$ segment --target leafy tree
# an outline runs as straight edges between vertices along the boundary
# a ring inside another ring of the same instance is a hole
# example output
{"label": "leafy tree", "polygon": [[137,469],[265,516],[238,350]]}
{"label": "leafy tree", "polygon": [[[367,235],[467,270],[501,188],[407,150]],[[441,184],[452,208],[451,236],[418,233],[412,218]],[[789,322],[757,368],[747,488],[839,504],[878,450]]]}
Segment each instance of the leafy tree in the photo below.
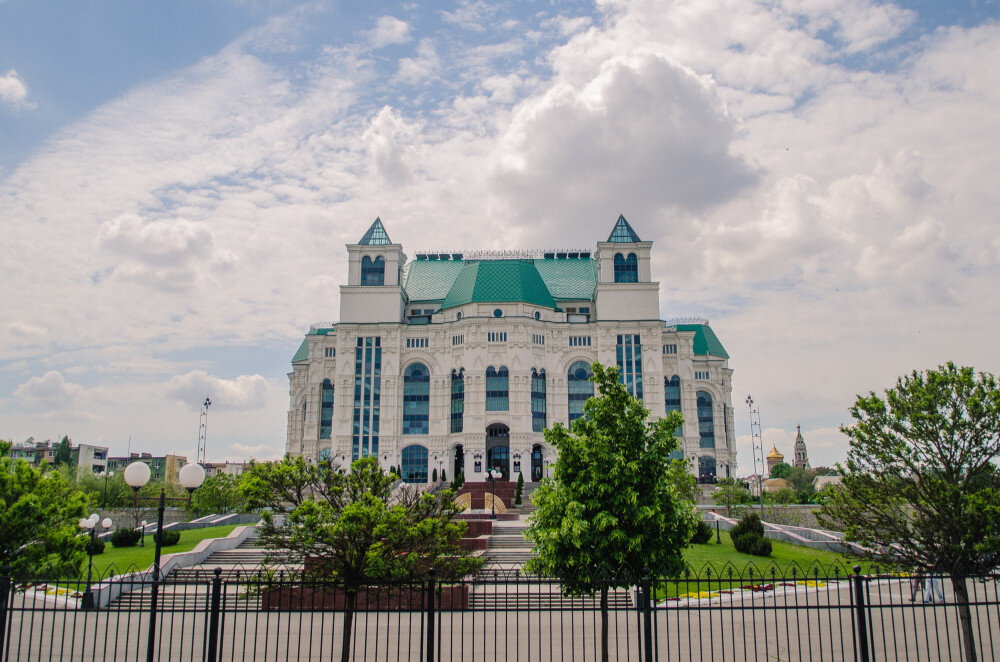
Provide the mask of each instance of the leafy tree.
{"label": "leafy tree", "polygon": [[432,483],[436,483],[438,479],[437,476],[437,470],[435,467],[432,471],[432,476],[431,481]]}
{"label": "leafy tree", "polygon": [[68,436],[64,436],[56,448],[53,458],[53,464],[57,466],[62,465],[69,465],[73,464],[71,444]]}
{"label": "leafy tree", "polygon": [[518,475],[518,479],[515,486],[514,505],[522,505],[522,496],[523,488],[524,484],[523,473],[519,472]]}
{"label": "leafy tree", "polygon": [[424,580],[432,567],[442,579],[456,579],[481,568],[482,560],[471,557],[457,545],[467,526],[455,517],[460,511],[452,501],[453,493],[448,489],[437,495],[408,489],[392,491],[396,476],[384,473],[376,459],[369,457],[356,460],[347,474],[328,463],[309,464],[302,458],[287,457],[280,462],[252,463],[242,479],[240,490],[251,508],[269,508],[263,512],[260,538],[269,551],[287,553],[295,560],[310,559],[311,576],[336,579],[345,592],[342,659],[349,660],[352,625],[358,591],[371,584],[388,581],[412,582]]}
{"label": "leafy tree", "polygon": [[798,467],[792,467],[788,475],[785,477],[794,491],[803,491],[811,493],[815,490],[812,484],[816,474],[809,469]]}
{"label": "leafy tree", "polygon": [[696,504],[700,495],[700,490],[696,479],[691,470],[692,463],[689,458],[670,460],[667,470],[667,480],[671,483],[680,499],[690,502],[692,505]]}
{"label": "leafy tree", "polygon": [[246,501],[239,489],[240,479],[232,475],[220,473],[206,479],[204,483],[193,493],[192,508],[195,513],[200,516],[211,514],[222,514],[247,511]]}
{"label": "leafy tree", "polygon": [[995,464],[1000,454],[1000,393],[995,376],[949,363],[936,369],[904,375],[881,397],[872,392],[859,398],[850,409],[854,424],[840,428],[850,443],[842,484],[829,492],[820,516],[824,524],[842,524],[847,538],[865,547],[870,555],[911,567],[950,572],[961,625],[966,661],[977,659],[966,575],[995,570],[1000,558],[1000,475]]}
{"label": "leafy tree", "polygon": [[790,475],[792,468],[790,465],[784,462],[779,462],[771,469],[769,477],[773,479],[776,478],[786,478]]}
{"label": "leafy tree", "polygon": [[10,442],[0,442],[0,567],[9,567],[12,575],[17,578],[76,575],[83,561],[86,539],[79,535],[78,521],[85,516],[87,508],[86,497],[66,482],[60,473],[33,467],[23,460],[12,460]]}
{"label": "leafy tree", "polygon": [[124,481],[123,472],[119,471],[113,476],[106,477],[101,474],[95,474],[85,468],[60,467],[60,471],[67,482],[72,483],[81,491],[86,494],[91,504],[95,504],[103,508],[127,508],[132,506],[133,500],[132,490]]}
{"label": "leafy tree", "polygon": [[778,505],[785,506],[797,502],[797,495],[795,491],[788,487],[784,487],[775,491],[765,491],[763,495],[765,504]]}
{"label": "leafy tree", "polygon": [[753,497],[747,489],[732,477],[720,479],[717,484],[717,489],[713,492],[712,497],[716,504],[725,507],[727,517],[739,516],[740,510],[739,506],[753,502]]}
{"label": "leafy tree", "polygon": [[683,568],[682,552],[696,524],[690,504],[682,500],[668,477],[669,453],[678,446],[673,432],[683,423],[678,411],[652,422],[646,421],[649,413],[640,400],[630,395],[620,381],[617,369],[593,363],[591,380],[599,393],[585,403],[585,416],[573,422],[572,433],[559,422],[544,431],[546,441],[559,451],[553,478],[544,480],[532,497],[537,509],[528,526],[527,535],[534,543],[538,555],[527,563],[527,570],[559,578],[567,594],[600,593],[602,654],[605,661],[608,655],[608,621],[607,608],[609,588],[630,586],[644,567],[661,576],[678,574]]}
{"label": "leafy tree", "polygon": [[826,476],[839,475],[838,469],[834,468],[826,467],[820,466],[822,467],[817,467],[812,470],[815,476]]}

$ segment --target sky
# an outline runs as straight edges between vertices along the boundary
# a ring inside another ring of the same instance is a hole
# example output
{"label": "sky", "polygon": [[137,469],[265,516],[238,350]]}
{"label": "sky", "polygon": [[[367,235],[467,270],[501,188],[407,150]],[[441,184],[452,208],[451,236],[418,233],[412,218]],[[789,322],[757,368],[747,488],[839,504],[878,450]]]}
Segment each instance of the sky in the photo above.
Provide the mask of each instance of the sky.
{"label": "sky", "polygon": [[739,474],[752,471],[747,394],[758,404],[766,442],[788,454],[799,423],[814,467],[844,460],[847,446],[839,430],[856,395],[891,387],[901,374],[951,361],[998,373],[1000,312],[1000,117],[999,0],[872,2],[865,0],[687,0],[384,3],[265,0],[171,0],[155,3],[0,0],[0,439],[56,438],[107,445],[115,455],[138,450],[195,455],[201,401],[209,394],[208,459],[279,456],[284,448],[290,360],[311,323],[337,320],[338,286],[346,281],[346,243],[356,242],[377,215],[404,250],[587,247],[606,237],[620,212],[653,248],[653,278],[660,282],[661,317],[706,316],[731,356]]}

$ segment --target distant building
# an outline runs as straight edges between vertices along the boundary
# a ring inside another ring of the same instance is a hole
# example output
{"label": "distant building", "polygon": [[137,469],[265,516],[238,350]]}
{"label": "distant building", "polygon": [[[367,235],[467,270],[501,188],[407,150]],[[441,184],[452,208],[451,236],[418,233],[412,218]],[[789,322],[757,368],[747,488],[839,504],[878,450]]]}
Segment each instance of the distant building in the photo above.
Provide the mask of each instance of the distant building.
{"label": "distant building", "polygon": [[776,449],[776,446],[772,445],[771,451],[766,455],[767,469],[767,474],[769,477],[775,465],[784,462],[784,455]]}
{"label": "distant building", "polygon": [[764,492],[776,492],[780,490],[791,486],[788,480],[780,478],[771,478],[763,481],[763,488]]}
{"label": "distant building", "polygon": [[107,461],[109,448],[82,443],[71,449],[73,460],[78,466],[96,474],[104,473],[107,469]]}
{"label": "distant building", "polygon": [[206,472],[206,476],[210,477],[221,474],[236,476],[240,475],[246,470],[247,462],[227,462],[207,462],[203,465]]}
{"label": "distant building", "polygon": [[816,491],[820,491],[830,485],[840,485],[842,482],[842,477],[838,475],[819,475],[814,478],[812,485]]}
{"label": "distant building", "polygon": [[124,456],[107,458],[107,471],[123,471],[131,462],[140,461],[149,466],[151,473],[151,481],[160,481],[170,484],[177,482],[180,469],[187,464],[187,457],[170,454],[162,456],[154,456],[149,453],[130,453],[129,457]]}
{"label": "distant building", "polygon": [[[22,459],[33,465],[38,466],[43,463],[54,464],[56,451],[59,445],[58,441],[47,440],[37,443],[32,437],[25,441],[13,444],[11,455],[12,459]],[[95,445],[82,443],[75,445],[70,443],[72,462],[78,466],[93,473],[103,473],[106,469],[108,452],[108,448]]]}
{"label": "distant building", "polygon": [[803,438],[801,434],[801,426],[797,424],[797,435],[795,440],[793,453],[794,455],[793,466],[803,468],[810,468],[806,446]]}

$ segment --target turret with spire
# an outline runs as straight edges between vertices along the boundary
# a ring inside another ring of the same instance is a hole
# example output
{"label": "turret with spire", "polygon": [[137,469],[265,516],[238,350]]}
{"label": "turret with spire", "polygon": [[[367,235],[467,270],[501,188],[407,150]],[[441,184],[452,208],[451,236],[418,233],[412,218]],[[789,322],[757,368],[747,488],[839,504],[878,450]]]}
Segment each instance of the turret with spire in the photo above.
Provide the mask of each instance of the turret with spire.
{"label": "turret with spire", "polygon": [[801,425],[797,425],[797,434],[794,445],[794,452],[793,467],[809,468],[809,464],[807,451],[804,439],[801,434]]}

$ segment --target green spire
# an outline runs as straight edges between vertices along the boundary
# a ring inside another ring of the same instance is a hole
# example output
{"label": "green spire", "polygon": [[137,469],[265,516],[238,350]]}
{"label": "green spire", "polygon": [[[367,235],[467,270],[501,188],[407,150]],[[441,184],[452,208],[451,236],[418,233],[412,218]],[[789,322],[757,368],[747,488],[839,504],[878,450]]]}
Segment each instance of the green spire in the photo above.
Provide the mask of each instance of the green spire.
{"label": "green spire", "polygon": [[387,245],[392,243],[388,235],[383,226],[378,216],[373,223],[358,243],[360,245]]}
{"label": "green spire", "polygon": [[614,228],[607,241],[614,243],[640,243],[640,239],[623,215],[620,215]]}

